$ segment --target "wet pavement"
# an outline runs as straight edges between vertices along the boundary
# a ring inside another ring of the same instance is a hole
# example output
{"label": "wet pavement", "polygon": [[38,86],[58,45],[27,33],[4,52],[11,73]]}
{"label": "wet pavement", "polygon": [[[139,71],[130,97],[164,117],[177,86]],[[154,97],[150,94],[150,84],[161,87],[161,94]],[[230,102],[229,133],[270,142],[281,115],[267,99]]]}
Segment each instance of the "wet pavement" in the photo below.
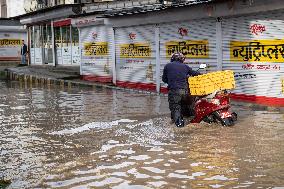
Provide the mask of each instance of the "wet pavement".
{"label": "wet pavement", "polygon": [[0,177],[11,180],[11,184],[8,188],[129,188],[254,188],[284,188],[284,110],[261,108],[253,108],[235,103],[233,108],[239,115],[239,119],[235,127],[223,127],[218,125],[200,124],[189,124],[183,128],[177,128],[170,122],[167,97],[102,88],[88,89],[64,89],[58,86],[47,88],[36,86],[25,86],[17,82],[0,82]]}

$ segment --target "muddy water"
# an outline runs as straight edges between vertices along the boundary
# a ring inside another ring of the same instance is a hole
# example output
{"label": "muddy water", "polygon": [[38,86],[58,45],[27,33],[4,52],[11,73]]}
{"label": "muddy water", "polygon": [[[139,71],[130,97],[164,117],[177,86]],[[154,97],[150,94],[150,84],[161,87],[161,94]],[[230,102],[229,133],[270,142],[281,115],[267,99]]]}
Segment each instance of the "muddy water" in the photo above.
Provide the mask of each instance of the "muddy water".
{"label": "muddy water", "polygon": [[159,97],[147,94],[139,94],[123,91],[100,89],[74,89],[48,88],[24,86],[17,83],[10,83],[0,82],[0,178],[11,179],[12,183],[8,188],[136,188],[284,188],[284,118],[283,111],[276,110],[254,109],[248,106],[238,105],[232,107],[239,113],[239,120],[236,126],[227,128],[216,125],[198,124],[194,125],[190,124],[183,128],[176,128],[170,123],[166,97]]}

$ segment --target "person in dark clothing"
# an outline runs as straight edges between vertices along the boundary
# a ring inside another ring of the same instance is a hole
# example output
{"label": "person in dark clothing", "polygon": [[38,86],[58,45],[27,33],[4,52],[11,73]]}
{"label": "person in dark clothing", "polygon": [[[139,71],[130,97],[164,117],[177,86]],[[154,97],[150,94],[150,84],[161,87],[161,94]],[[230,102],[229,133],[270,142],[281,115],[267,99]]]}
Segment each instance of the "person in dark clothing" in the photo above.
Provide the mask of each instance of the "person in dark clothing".
{"label": "person in dark clothing", "polygon": [[24,65],[26,64],[26,60],[27,50],[27,46],[24,41],[25,40],[22,40],[21,53],[21,64]]}
{"label": "person in dark clothing", "polygon": [[174,53],[171,58],[171,62],[167,64],[164,68],[163,72],[162,81],[168,84],[168,87],[169,91],[168,96],[169,108],[171,112],[171,118],[177,127],[182,127],[184,126],[184,122],[183,117],[181,113],[182,109],[182,102],[189,96],[188,91],[189,89],[187,80],[189,76],[195,76],[201,74],[198,72],[193,70],[187,65],[183,63],[185,59],[185,56],[181,53]]}

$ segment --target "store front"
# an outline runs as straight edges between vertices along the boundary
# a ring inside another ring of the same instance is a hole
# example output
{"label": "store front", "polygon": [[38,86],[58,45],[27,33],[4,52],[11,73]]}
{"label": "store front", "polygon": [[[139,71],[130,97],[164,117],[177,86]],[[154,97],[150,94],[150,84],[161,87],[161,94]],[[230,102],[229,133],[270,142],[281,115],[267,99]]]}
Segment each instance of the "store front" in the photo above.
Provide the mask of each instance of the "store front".
{"label": "store front", "polygon": [[[78,29],[71,26],[71,20],[69,24],[65,21],[56,21],[52,23],[39,24],[29,27],[30,35],[30,51],[31,55],[30,59],[31,61],[31,65],[35,64],[36,65],[41,65],[45,64],[50,65],[79,65],[80,63],[79,35]],[[54,50],[53,47],[53,35],[54,37]]]}
{"label": "store front", "polygon": [[[160,69],[161,76],[162,78],[163,70],[166,64],[170,62],[171,55],[176,52],[181,52],[186,56],[185,63],[188,65],[194,70],[198,70],[200,63],[206,63],[209,67],[207,71],[214,71],[218,69],[217,60],[216,32],[216,23],[215,19],[208,19],[190,20],[188,21],[176,22],[161,24],[159,24],[160,38],[159,37],[160,45],[160,60],[161,64]],[[161,92],[167,92],[167,84],[161,81]]]}
{"label": "store front", "polygon": [[27,33],[25,28],[17,21],[10,20],[6,20],[2,19],[1,21],[0,19],[0,64],[3,62],[15,62],[19,63],[21,60],[21,53],[20,55],[22,42],[23,39],[26,43],[27,41]]}
{"label": "store front", "polygon": [[56,52],[55,50],[56,56],[56,64],[59,65],[80,65],[80,57],[79,36],[79,32],[77,28],[76,27],[72,27],[71,23],[71,19],[69,19],[65,20],[57,21],[53,23],[54,27],[55,46]]}
{"label": "store front", "polygon": [[[117,85],[126,88],[137,88],[147,90],[152,90],[156,87],[157,92],[167,93],[167,85],[161,81],[162,73],[165,65],[169,62],[171,54],[178,51],[186,54],[186,63],[194,69],[198,69],[200,64],[205,63],[208,65],[206,72],[211,72],[219,70],[230,70],[234,71],[236,84],[236,88],[231,91],[231,98],[268,105],[284,106],[284,74],[283,70],[284,56],[284,32],[283,28],[284,24],[284,5],[282,8],[269,5],[271,11],[263,10],[264,1],[257,4],[253,4],[245,9],[242,9],[243,4],[235,4],[234,6],[238,11],[233,14],[226,3],[216,5],[216,11],[213,18],[212,15],[215,10],[207,9],[206,5],[191,7],[180,8],[170,11],[165,11],[155,14],[147,14],[147,16],[140,14],[118,16],[109,18],[110,25],[115,28],[115,58]],[[143,52],[149,52],[147,55]]]}
{"label": "store front", "polygon": [[146,25],[144,26],[137,26],[129,27],[115,28],[116,66],[116,75],[117,79],[116,84],[121,87],[131,88],[154,91],[156,90],[156,56],[155,25]]}
{"label": "store front", "polygon": [[261,14],[252,14],[243,16],[223,18],[222,24],[223,38],[222,46],[223,50],[223,62],[222,67],[226,70],[233,70],[235,74],[236,88],[233,92],[233,98],[240,99],[247,101],[252,101],[264,104],[275,105],[284,105],[284,27],[283,29],[284,23],[284,10],[262,12]]}
{"label": "store front", "polygon": [[20,22],[25,25],[27,25],[29,37],[28,36],[29,41],[30,63],[32,65],[48,65],[55,66],[59,65],[68,66],[79,66],[80,64],[79,33],[77,27],[72,27],[71,22],[70,16],[79,13],[81,9],[79,5],[65,5],[52,8],[48,10],[34,12],[24,15],[20,18]]}
{"label": "store front", "polygon": [[114,48],[113,28],[106,25],[104,19],[99,19],[94,16],[90,16],[88,17],[80,17],[72,20],[72,25],[79,29],[79,33],[80,41],[79,48],[81,53],[80,73],[82,80],[101,82],[106,83],[113,82],[113,73],[115,62],[112,49]]}

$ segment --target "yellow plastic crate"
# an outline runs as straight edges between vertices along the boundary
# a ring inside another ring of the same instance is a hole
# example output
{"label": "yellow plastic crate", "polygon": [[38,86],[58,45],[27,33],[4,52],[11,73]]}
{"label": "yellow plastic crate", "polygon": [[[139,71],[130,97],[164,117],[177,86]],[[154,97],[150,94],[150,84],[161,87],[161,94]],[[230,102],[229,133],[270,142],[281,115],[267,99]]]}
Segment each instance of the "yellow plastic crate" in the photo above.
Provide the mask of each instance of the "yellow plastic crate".
{"label": "yellow plastic crate", "polygon": [[213,72],[192,77],[189,78],[188,81],[191,95],[199,95],[197,96],[203,95],[207,95],[217,90],[234,89],[235,85],[234,72],[230,70],[224,70],[226,71],[221,71]]}

